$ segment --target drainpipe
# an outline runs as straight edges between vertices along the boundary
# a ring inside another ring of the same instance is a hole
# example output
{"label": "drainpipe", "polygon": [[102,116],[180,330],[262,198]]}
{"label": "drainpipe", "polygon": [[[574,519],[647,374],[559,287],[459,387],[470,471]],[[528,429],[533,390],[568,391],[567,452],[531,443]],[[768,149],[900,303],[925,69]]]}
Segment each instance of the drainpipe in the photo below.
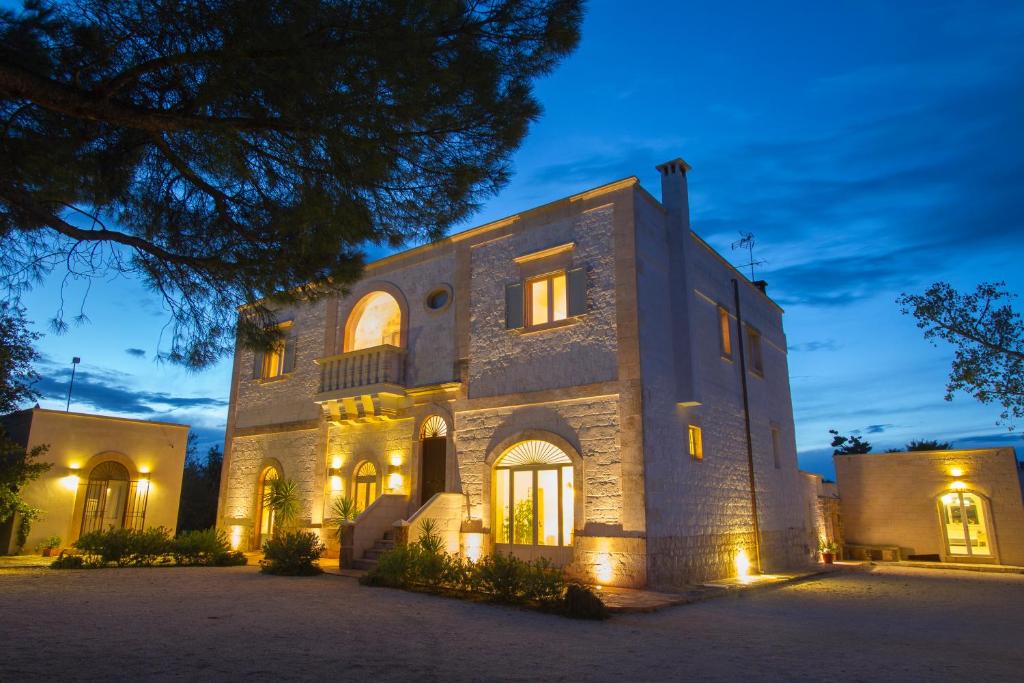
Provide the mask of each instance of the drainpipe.
{"label": "drainpipe", "polygon": [[740,301],[739,288],[737,279],[732,278],[736,314],[738,335],[737,342],[739,353],[743,404],[745,425],[749,482],[754,532],[754,541],[757,573],[762,573],[761,550],[761,545],[753,452],[746,363],[745,358],[745,345],[743,324]]}

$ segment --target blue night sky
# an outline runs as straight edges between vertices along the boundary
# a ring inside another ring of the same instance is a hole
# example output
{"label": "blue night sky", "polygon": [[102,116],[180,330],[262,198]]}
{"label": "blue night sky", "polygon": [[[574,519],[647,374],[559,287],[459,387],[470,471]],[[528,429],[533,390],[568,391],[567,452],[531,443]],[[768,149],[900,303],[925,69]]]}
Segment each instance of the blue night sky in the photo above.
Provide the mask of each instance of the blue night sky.
{"label": "blue night sky", "polygon": [[[702,3],[594,1],[589,5],[580,48],[536,88],[545,111],[514,160],[515,178],[464,227],[479,224],[623,177],[636,174],[655,197],[661,194],[655,164],[680,155],[689,162],[693,228],[733,263],[743,263],[746,253],[729,250],[741,230],[756,234],[756,257],[767,261],[756,274],[769,282],[769,292],[786,310],[790,368],[801,468],[832,475],[828,428],[864,435],[879,451],[921,437],[953,440],[958,447],[1024,443],[995,424],[999,411],[960,395],[950,404],[942,399],[952,350],[931,347],[893,302],[901,291],[919,292],[941,278],[965,290],[984,280],[1005,280],[1012,291],[1024,292],[1022,269],[1024,221],[1020,192],[1024,160],[1024,4],[1017,2]],[[167,320],[159,299],[135,281],[94,282],[84,305],[89,323],[41,340],[44,407],[63,407],[72,355],[81,356],[72,409],[191,423],[205,446],[223,442],[231,359],[199,375],[153,361]],[[59,276],[24,298],[30,318],[42,333],[61,303]],[[65,311],[78,314],[85,283],[69,283],[64,292]]]}

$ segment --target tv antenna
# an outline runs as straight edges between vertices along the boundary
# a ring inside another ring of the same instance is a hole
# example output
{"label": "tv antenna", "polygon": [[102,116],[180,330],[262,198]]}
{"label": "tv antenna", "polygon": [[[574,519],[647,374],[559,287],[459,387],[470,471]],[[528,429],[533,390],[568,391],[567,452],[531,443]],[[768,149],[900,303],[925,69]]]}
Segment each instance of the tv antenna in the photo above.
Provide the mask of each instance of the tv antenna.
{"label": "tv antenna", "polygon": [[731,243],[731,250],[744,249],[748,249],[748,262],[736,267],[740,268],[750,267],[750,280],[755,282],[754,267],[767,263],[767,261],[762,259],[755,259],[753,253],[755,242],[755,238],[753,234],[748,232],[747,233],[740,231],[740,239]]}

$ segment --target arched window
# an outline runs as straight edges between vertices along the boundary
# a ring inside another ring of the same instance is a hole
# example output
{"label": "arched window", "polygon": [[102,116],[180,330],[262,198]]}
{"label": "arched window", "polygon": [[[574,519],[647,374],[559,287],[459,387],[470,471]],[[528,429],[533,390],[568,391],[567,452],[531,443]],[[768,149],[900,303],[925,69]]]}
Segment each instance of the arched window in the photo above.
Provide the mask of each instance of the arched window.
{"label": "arched window", "polygon": [[123,527],[128,509],[130,496],[133,488],[129,473],[125,466],[113,460],[107,460],[95,466],[90,473],[83,511],[81,533],[84,534],[92,531]]}
{"label": "arched window", "polygon": [[547,546],[568,546],[572,544],[574,525],[574,489],[572,461],[566,453],[552,443],[540,440],[527,440],[514,445],[495,464],[494,474],[495,506],[495,538],[497,544]]}
{"label": "arched window", "polygon": [[437,415],[432,415],[425,420],[421,426],[420,439],[446,437],[448,432],[447,424],[441,416]]}
{"label": "arched window", "polygon": [[400,347],[402,318],[401,308],[395,298],[387,292],[375,291],[363,297],[352,310],[346,325],[344,351],[349,352],[387,344]]}
{"label": "arched window", "polygon": [[356,504],[357,511],[361,512],[376,500],[379,488],[377,470],[373,462],[365,461],[357,467],[354,479],[354,497]]}
{"label": "arched window", "polygon": [[273,509],[266,505],[266,501],[274,481],[280,478],[280,472],[273,466],[268,466],[263,471],[258,481],[258,497],[257,501],[258,509],[258,525],[255,543],[257,548],[263,547],[261,542],[273,536],[275,524],[275,515]]}
{"label": "arched window", "polygon": [[941,515],[949,555],[965,557],[982,556],[990,557],[992,553],[986,513],[982,498],[976,494],[964,491],[953,491],[943,495],[940,500]]}

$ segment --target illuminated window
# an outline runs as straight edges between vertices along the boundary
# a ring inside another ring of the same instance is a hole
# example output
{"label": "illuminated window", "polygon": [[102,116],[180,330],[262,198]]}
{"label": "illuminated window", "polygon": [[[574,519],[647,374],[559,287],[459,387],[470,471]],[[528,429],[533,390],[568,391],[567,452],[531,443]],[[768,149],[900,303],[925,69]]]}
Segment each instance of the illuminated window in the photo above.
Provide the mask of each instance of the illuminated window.
{"label": "illuminated window", "polygon": [[254,356],[253,379],[270,379],[283,376],[293,371],[295,362],[295,338],[291,321],[279,325],[284,337],[273,350],[266,352],[257,352]]}
{"label": "illuminated window", "polygon": [[750,368],[752,372],[760,376],[764,374],[762,347],[762,335],[758,330],[749,326],[747,328],[747,336],[750,359]]}
{"label": "illuminated window", "polygon": [[696,460],[702,460],[703,458],[702,435],[700,427],[693,425],[688,425],[688,433],[689,453],[692,458]]}
{"label": "illuminated window", "polygon": [[571,460],[560,448],[546,441],[530,440],[514,445],[495,465],[495,525],[496,543],[503,544],[544,546],[572,546],[574,527],[574,480]]}
{"label": "illuminated window", "polygon": [[946,493],[940,498],[942,519],[946,535],[948,554],[956,556],[992,556],[985,511],[980,497],[972,493],[961,491]]}
{"label": "illuminated window", "polygon": [[384,345],[400,346],[402,317],[401,309],[396,299],[389,292],[377,291],[367,295],[360,300],[353,309],[346,327],[344,351],[349,352]]}
{"label": "illuminated window", "polygon": [[368,461],[358,466],[354,480],[354,495],[357,511],[361,512],[371,505],[378,496],[379,491],[377,470],[374,464]]}
{"label": "illuminated window", "polygon": [[112,528],[141,529],[144,523],[149,490],[148,479],[131,480],[128,470],[117,461],[105,461],[94,467],[90,474],[86,490],[81,527],[81,533]]}
{"label": "illuminated window", "polygon": [[774,469],[780,469],[781,465],[781,457],[780,450],[781,446],[780,441],[780,433],[778,428],[771,428],[771,443],[773,458]]}
{"label": "illuminated window", "polygon": [[528,326],[539,326],[566,319],[568,309],[566,279],[566,272],[560,272],[533,279],[528,281],[527,293],[528,297],[527,308],[529,315]]}
{"label": "illuminated window", "polygon": [[278,479],[280,475],[276,468],[268,467],[263,472],[259,480],[258,493],[258,505],[259,511],[257,516],[259,524],[255,541],[257,547],[261,547],[261,541],[271,537],[275,527],[275,515],[273,509],[266,504],[274,481]]}
{"label": "illuminated window", "polygon": [[731,335],[730,324],[730,317],[727,309],[719,305],[718,312],[720,335],[721,352],[722,358],[731,359],[732,355]]}

